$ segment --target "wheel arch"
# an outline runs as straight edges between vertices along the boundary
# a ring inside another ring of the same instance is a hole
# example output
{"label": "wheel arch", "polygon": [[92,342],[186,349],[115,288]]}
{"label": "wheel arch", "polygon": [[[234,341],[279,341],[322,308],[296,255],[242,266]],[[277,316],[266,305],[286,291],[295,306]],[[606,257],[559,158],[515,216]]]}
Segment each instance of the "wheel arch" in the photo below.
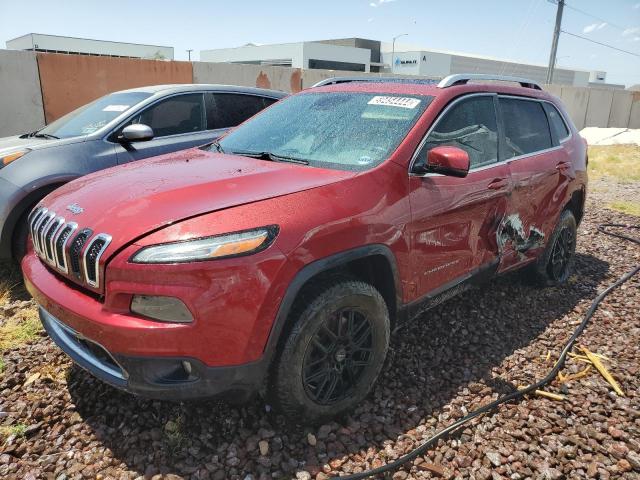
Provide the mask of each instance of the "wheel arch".
{"label": "wheel arch", "polygon": [[7,257],[13,256],[13,242],[17,224],[40,200],[53,191],[66,183],[71,179],[67,180],[56,179],[55,181],[41,185],[30,191],[14,205],[4,224],[0,242],[0,251],[5,252]]}
{"label": "wheel arch", "polygon": [[584,215],[584,210],[586,198],[586,190],[584,186],[574,191],[571,195],[563,210],[567,210],[571,211],[574,216],[576,220],[577,225],[579,226]]}
{"label": "wheel arch", "polygon": [[269,364],[277,351],[280,342],[285,335],[290,322],[289,315],[298,296],[314,282],[333,276],[348,275],[370,283],[382,294],[389,310],[389,317],[392,323],[392,329],[402,303],[402,296],[401,285],[395,257],[388,246],[381,244],[372,244],[341,252],[315,261],[303,267],[295,276],[288,286],[273,324],[265,349],[265,355]]}

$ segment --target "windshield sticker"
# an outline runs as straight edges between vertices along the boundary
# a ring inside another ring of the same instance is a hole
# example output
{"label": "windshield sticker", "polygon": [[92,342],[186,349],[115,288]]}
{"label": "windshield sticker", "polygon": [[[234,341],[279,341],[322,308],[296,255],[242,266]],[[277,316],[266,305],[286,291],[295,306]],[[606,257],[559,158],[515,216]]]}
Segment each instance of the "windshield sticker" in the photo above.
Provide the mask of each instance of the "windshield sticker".
{"label": "windshield sticker", "polygon": [[128,105],[121,105],[117,104],[115,105],[108,105],[101,111],[108,112],[123,112],[127,110],[130,106]]}
{"label": "windshield sticker", "polygon": [[379,96],[375,96],[367,103],[371,105],[390,106],[410,109],[414,109],[420,104],[420,100],[415,98],[407,97],[380,96]]}

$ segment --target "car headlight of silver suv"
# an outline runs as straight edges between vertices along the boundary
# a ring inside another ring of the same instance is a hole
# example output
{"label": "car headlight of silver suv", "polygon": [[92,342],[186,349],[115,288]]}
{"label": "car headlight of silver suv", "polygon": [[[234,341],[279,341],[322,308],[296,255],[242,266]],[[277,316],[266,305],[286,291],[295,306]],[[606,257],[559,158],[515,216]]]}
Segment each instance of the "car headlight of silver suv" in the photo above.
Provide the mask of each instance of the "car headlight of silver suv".
{"label": "car headlight of silver suv", "polygon": [[265,249],[272,243],[278,232],[278,226],[268,226],[255,229],[185,241],[175,242],[155,245],[142,248],[132,256],[131,261],[137,263],[155,264],[160,263],[181,263],[226,258],[253,254]]}

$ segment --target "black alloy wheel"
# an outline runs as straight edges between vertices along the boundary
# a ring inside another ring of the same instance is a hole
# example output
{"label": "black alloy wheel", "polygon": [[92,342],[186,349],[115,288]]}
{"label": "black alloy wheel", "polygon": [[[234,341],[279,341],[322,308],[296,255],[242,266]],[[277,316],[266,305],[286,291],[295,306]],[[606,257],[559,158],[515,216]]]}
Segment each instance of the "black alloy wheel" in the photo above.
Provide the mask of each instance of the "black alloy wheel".
{"label": "black alloy wheel", "polygon": [[363,373],[372,360],[372,326],[365,313],[352,307],[338,310],[326,320],[316,332],[307,348],[303,363],[303,380],[306,393],[315,402],[321,405],[331,405],[351,395],[362,377]]}
{"label": "black alloy wheel", "polygon": [[389,346],[390,332],[389,310],[383,297],[375,287],[358,279],[336,276],[310,283],[299,295],[289,316],[289,325],[283,337],[266,385],[267,399],[292,423],[316,424],[350,411],[363,402],[374,384],[383,366]]}
{"label": "black alloy wheel", "polygon": [[560,231],[552,250],[551,257],[549,264],[549,273],[553,280],[560,282],[564,280],[568,275],[568,271],[571,259],[575,250],[575,237],[572,229],[565,225]]}

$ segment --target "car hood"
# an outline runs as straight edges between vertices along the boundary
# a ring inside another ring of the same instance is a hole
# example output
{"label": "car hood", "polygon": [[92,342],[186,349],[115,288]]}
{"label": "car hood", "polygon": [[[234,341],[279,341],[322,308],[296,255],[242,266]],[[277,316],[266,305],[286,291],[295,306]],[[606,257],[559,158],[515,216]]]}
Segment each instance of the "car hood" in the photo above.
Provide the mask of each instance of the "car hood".
{"label": "car hood", "polygon": [[11,136],[9,137],[0,138],[0,156],[3,156],[13,152],[24,148],[35,149],[47,148],[75,142],[82,141],[84,137],[78,137],[63,139],[52,139],[29,137],[21,138],[21,136]]}
{"label": "car hood", "polygon": [[45,198],[40,204],[84,228],[90,228],[94,234],[105,233],[113,237],[111,244],[105,253],[106,257],[121,247],[154,230],[184,219],[227,208],[314,188],[356,175],[352,172],[322,169],[287,163],[265,161],[246,157],[213,153],[194,148],[177,153],[165,155],[101,171],[68,183]]}

